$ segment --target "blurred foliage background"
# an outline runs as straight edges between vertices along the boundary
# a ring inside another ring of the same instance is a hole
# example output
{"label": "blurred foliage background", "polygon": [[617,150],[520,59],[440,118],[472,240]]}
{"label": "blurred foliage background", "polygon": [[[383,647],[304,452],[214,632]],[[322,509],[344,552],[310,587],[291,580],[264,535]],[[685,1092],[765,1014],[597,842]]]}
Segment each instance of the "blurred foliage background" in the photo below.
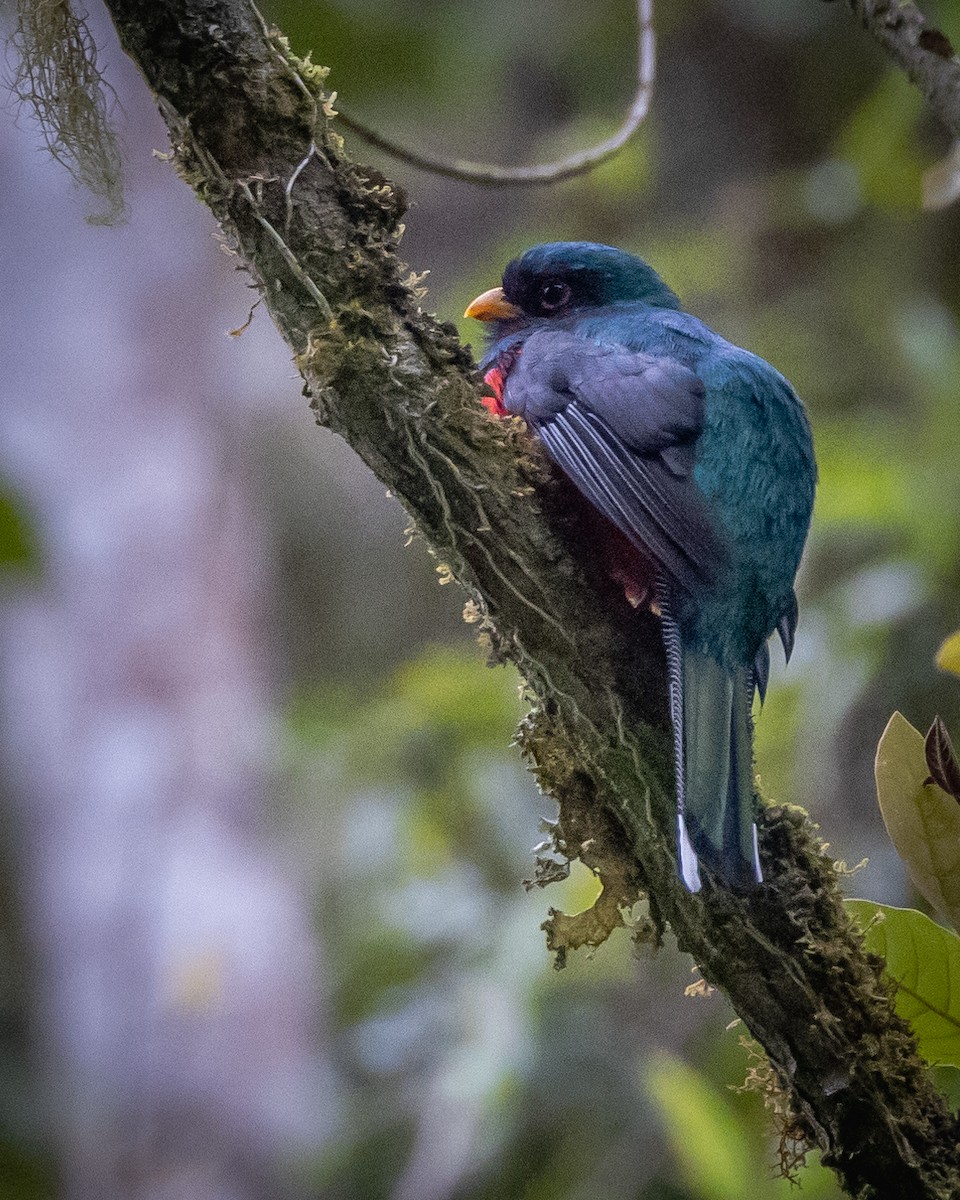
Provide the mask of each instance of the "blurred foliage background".
{"label": "blurred foliage background", "polygon": [[[404,515],[342,445],[312,428],[283,352],[263,315],[234,343],[221,335],[242,323],[250,294],[214,248],[209,220],[147,154],[164,140],[138,82],[95,13],[95,26],[124,109],[133,233],[91,230],[54,164],[30,162],[25,228],[60,216],[57,266],[38,266],[8,213],[3,265],[21,309],[31,294],[38,313],[75,304],[74,325],[95,343],[114,327],[97,307],[129,287],[153,289],[141,323],[122,329],[123,351],[142,358],[149,328],[158,379],[217,343],[211,373],[182,386],[217,419],[216,463],[230,462],[255,515],[256,565],[248,572],[243,542],[229,552],[238,578],[257,577],[257,697],[268,733],[255,743],[260,781],[250,801],[262,838],[310,920],[311,969],[303,1037],[290,1068],[324,1111],[257,1171],[234,1169],[220,1191],[185,1185],[184,1195],[331,1197],[340,1200],[757,1200],[790,1194],[760,1095],[737,1091],[753,1061],[721,997],[684,996],[691,969],[670,944],[655,956],[634,953],[627,931],[558,974],[537,930],[548,904],[571,910],[591,903],[594,881],[582,870],[546,893],[524,891],[542,819],[553,815],[509,743],[523,707],[514,675],[485,667],[454,588],[441,588],[422,546],[403,547]],[[850,882],[857,894],[895,904],[917,903],[876,813],[871,766],[877,740],[893,708],[924,729],[936,711],[960,735],[958,681],[934,671],[935,648],[960,622],[960,272],[960,207],[923,211],[921,180],[950,148],[912,90],[839,5],[759,0],[662,0],[657,8],[658,72],[653,114],[627,151],[589,176],[549,189],[479,189],[405,168],[348,139],[350,152],[400,182],[411,200],[403,251],[414,270],[429,270],[429,306],[452,321],[524,246],[564,237],[612,242],[644,255],[709,325],[776,364],[804,395],[814,425],[821,475],[815,522],[799,585],[802,623],[788,673],[778,658],[758,732],[758,768],[767,796],[807,807],[839,860],[870,862]],[[635,36],[630,2],[484,0],[270,0],[264,14],[324,65],[345,108],[399,140],[455,155],[506,162],[543,161],[588,144],[616,124],[632,92]],[[35,1071],[47,964],[33,941],[25,795],[8,727],[0,956],[0,1184],[10,1196],[82,1195],[64,1148],[54,1048]],[[0,569],[8,608],[57,583],[58,489],[31,484],[29,439],[54,437],[22,422],[0,465]],[[38,316],[0,384],[11,412],[35,381],[30,354],[55,362],[54,389],[69,397],[78,367]],[[0,149],[21,164],[34,154],[30,122],[7,123]],[[122,1194],[163,1196],[144,1151]],[[811,1155],[799,1196],[834,1197],[836,1185]],[[943,0],[924,9],[960,42],[960,6]],[[208,265],[190,274],[172,251],[181,224],[198,231],[182,254]],[[90,262],[108,259],[126,276],[90,287]],[[48,271],[83,273],[81,284],[45,293]],[[149,1079],[136,1094],[156,1141],[156,1107]],[[82,513],[94,543],[103,508]],[[24,707],[8,672],[6,707]],[[114,1125],[75,1136],[123,1138]],[[190,994],[216,987],[201,969]],[[274,1108],[297,1107],[281,1087]],[[62,408],[40,418],[56,429]]]}

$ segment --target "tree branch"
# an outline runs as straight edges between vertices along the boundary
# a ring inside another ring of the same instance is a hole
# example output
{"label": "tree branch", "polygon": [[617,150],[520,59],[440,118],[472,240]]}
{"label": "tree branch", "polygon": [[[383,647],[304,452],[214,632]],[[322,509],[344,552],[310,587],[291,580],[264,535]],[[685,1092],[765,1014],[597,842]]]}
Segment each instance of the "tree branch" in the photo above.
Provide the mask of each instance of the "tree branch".
{"label": "tree branch", "polygon": [[462,181],[485,185],[539,185],[552,184],[589,172],[619,152],[635,134],[648,114],[652,97],[656,62],[652,7],[652,0],[636,0],[638,33],[636,90],[628,112],[620,127],[608,138],[585,150],[552,162],[524,167],[508,167],[436,156],[398,144],[340,109],[339,121],[372,145],[398,159],[421,169]]}
{"label": "tree branch", "polygon": [[495,656],[518,664],[537,703],[521,734],[544,788],[561,802],[559,837],[571,853],[625,882],[625,892],[647,889],[655,922],[668,922],[709,981],[722,988],[768,1054],[794,1117],[793,1131],[821,1149],[852,1195],[937,1200],[960,1194],[956,1123],[929,1079],[907,1026],[895,1016],[878,960],[867,959],[840,902],[835,873],[798,809],[767,807],[760,821],[765,884],[746,898],[710,888],[691,896],[678,881],[673,845],[674,801],[661,643],[654,618],[632,610],[581,549],[574,552],[545,464],[519,428],[485,419],[478,402],[479,380],[454,331],[424,314],[395,254],[404,200],[383,178],[348,161],[326,113],[321,70],[294,60],[283,38],[269,34],[247,0],[106,0],[125,48],[144,72],[170,129],[176,168],[212,209],[232,246],[258,283],[275,321],[293,349],[319,421],[342,434],[403,503],[441,560],[470,591]]}
{"label": "tree branch", "polygon": [[954,137],[960,139],[960,63],[947,36],[928,22],[913,0],[848,0],[851,9],[867,31],[881,44],[895,63],[920,90],[932,111]]}

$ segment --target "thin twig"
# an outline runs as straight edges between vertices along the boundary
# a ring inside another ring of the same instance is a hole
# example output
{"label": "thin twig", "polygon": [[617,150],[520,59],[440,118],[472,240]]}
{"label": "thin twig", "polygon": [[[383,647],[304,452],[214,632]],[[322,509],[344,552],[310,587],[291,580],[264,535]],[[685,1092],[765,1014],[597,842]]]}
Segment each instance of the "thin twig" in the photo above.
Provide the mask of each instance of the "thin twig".
{"label": "thin twig", "polygon": [[636,132],[648,114],[652,96],[656,62],[652,12],[653,0],[636,0],[638,28],[637,83],[635,94],[626,118],[614,134],[592,147],[553,162],[524,167],[511,167],[436,156],[403,146],[385,137],[362,122],[338,109],[338,119],[349,129],[388,154],[421,169],[456,179],[482,185],[517,185],[524,186],[552,184],[590,171],[620,151]]}

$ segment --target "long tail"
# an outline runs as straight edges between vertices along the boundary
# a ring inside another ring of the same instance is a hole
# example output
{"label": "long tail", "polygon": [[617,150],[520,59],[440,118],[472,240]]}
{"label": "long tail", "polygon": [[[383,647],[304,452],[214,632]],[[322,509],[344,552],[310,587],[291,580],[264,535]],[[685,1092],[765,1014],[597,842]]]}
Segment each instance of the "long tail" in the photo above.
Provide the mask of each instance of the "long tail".
{"label": "long tail", "polygon": [[663,633],[668,665],[671,715],[674,731],[678,808],[678,846],[682,879],[691,892],[701,889],[700,862],[729,887],[747,889],[762,880],[754,818],[751,705],[754,683],[751,668],[728,670],[708,654],[686,645],[667,605],[661,600]]}

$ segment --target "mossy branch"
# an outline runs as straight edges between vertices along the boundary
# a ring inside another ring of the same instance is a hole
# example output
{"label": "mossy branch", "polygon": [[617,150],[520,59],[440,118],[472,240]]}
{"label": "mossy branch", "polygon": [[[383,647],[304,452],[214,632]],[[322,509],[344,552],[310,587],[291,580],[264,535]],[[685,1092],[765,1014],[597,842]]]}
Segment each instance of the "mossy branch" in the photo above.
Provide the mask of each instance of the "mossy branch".
{"label": "mossy branch", "polygon": [[930,1081],[907,1026],[895,1016],[879,961],[868,959],[840,901],[835,872],[798,809],[767,807],[759,824],[766,883],[748,898],[709,888],[693,897],[678,882],[673,845],[673,791],[660,639],[652,616],[630,610],[603,572],[575,552],[544,463],[518,428],[486,419],[478,404],[479,378],[453,330],[425,314],[396,254],[405,202],[395,186],[345,158],[319,69],[296,59],[245,0],[107,0],[123,44],[144,73],[169,127],[177,168],[218,219],[230,245],[250,271],[298,361],[317,419],[342,435],[406,507],[439,558],[467,589],[494,656],[517,663],[536,703],[520,734],[544,787],[562,805],[556,838],[566,851],[601,869],[624,902],[645,889],[659,930],[667,923],[709,982],[723,989],[769,1058],[795,1132],[819,1149],[853,1196],[934,1200],[960,1195],[957,1125]]}

